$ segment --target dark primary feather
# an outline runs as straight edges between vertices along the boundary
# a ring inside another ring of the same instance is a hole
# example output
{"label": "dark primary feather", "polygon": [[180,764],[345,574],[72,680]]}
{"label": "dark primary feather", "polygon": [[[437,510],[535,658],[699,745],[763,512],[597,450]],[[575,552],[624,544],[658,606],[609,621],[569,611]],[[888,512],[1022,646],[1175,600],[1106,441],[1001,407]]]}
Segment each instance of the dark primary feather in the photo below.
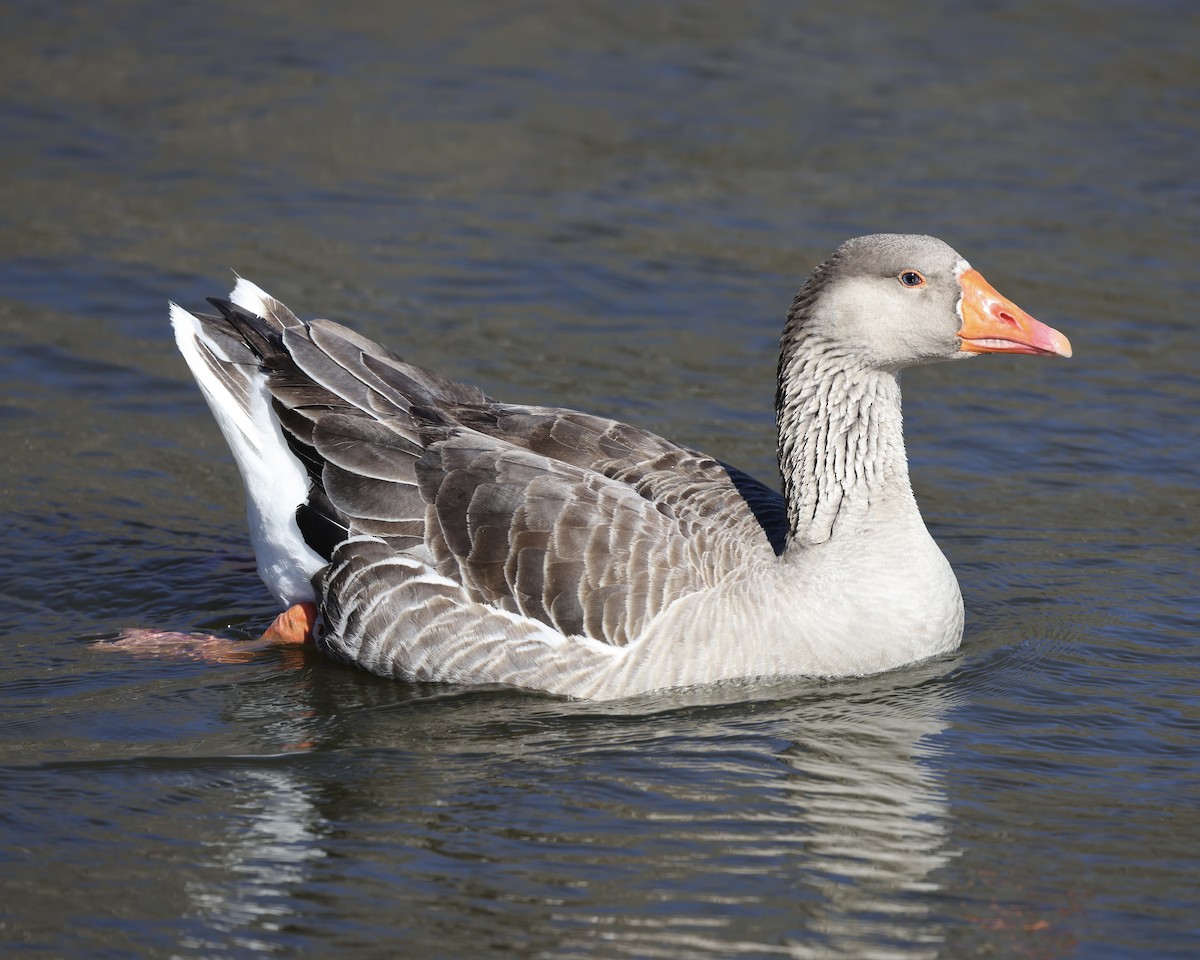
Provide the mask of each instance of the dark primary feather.
{"label": "dark primary feather", "polygon": [[[238,362],[256,362],[263,370],[288,444],[309,470],[312,491],[296,516],[307,543],[329,560],[347,538],[364,533],[385,539],[388,549],[411,552],[466,589],[471,599],[545,622],[566,635],[583,635],[618,645],[629,641],[673,598],[713,584],[755,556],[768,557],[781,551],[787,521],[781,496],[738,470],[628,424],[570,410],[496,403],[478,390],[407,363],[392,352],[331,321],[300,322],[276,300],[262,319],[226,301],[213,301],[223,318],[201,318],[210,333],[239,348]],[[325,578],[326,604],[337,578]]]}

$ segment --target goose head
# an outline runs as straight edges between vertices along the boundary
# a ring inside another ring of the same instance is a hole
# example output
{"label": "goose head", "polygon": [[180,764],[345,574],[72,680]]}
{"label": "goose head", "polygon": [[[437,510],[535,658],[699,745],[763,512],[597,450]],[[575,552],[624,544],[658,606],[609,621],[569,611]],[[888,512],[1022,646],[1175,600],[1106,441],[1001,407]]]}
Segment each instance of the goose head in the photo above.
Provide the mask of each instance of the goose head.
{"label": "goose head", "polygon": [[1066,336],[1038,321],[995,290],[959,253],[942,241],[929,236],[881,234],[849,239],[813,272],[795,299],[784,334],[785,352],[810,338],[869,369],[896,371],[915,364],[972,357],[982,353],[1014,353],[1071,357],[1071,346]]}

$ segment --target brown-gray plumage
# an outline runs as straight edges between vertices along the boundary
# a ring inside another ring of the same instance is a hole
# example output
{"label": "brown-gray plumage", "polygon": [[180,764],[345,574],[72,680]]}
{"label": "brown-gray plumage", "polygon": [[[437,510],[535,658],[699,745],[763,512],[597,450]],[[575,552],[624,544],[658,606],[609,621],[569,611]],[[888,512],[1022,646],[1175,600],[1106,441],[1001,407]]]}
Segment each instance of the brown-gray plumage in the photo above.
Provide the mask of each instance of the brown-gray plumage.
{"label": "brown-gray plumage", "polygon": [[[816,270],[795,301],[783,336],[777,401],[784,496],[732,467],[636,427],[572,410],[506,404],[414,365],[336,322],[303,320],[252,284],[240,280],[230,300],[212,300],[219,314],[199,317],[172,306],[178,342],[230,444],[245,480],[261,575],[284,605],[313,598],[322,605],[324,649],[378,672],[406,678],[508,683],[581,696],[619,696],[665,686],[763,674],[866,672],[929,655],[958,643],[962,606],[952,574],[920,523],[907,481],[895,371],[904,365],[983,351],[1054,352],[1041,325],[1000,347],[996,329],[968,340],[963,296],[982,297],[961,278],[974,273],[956,253],[932,238],[882,236],[850,241]],[[879,594],[870,604],[847,598],[837,577],[859,586],[864,575],[873,578]],[[872,638],[851,633],[896,619]],[[912,568],[906,578],[887,570],[899,562]],[[1006,317],[1019,309],[1003,300]]]}

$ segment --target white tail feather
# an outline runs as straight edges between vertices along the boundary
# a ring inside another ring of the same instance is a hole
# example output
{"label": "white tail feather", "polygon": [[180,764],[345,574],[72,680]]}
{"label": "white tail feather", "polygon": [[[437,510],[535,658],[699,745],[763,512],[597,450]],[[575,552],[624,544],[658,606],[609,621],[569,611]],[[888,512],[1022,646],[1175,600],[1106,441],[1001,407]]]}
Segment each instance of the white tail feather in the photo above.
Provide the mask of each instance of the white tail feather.
{"label": "white tail feather", "polygon": [[[245,485],[249,526],[260,577],[282,606],[315,599],[310,577],[326,563],[303,539],[295,518],[296,509],[308,497],[309,481],[303,465],[290,451],[277,418],[273,414],[264,373],[239,366],[236,371],[245,379],[246,397],[235,396],[214,370],[213,362],[230,360],[206,334],[198,318],[172,302],[170,316],[178,346],[200,388],[235,459]],[[231,299],[238,306],[263,316],[266,294],[253,283],[239,278]]]}
{"label": "white tail feather", "polygon": [[254,283],[239,276],[229,298],[234,304],[260,317],[268,316],[268,301],[275,299]]}

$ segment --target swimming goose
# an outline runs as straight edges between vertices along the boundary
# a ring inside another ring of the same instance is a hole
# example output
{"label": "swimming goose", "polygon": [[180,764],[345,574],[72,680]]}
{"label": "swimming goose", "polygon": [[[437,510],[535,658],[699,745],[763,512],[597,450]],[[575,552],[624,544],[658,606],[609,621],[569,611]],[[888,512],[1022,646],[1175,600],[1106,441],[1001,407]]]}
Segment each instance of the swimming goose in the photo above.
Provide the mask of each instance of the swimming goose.
{"label": "swimming goose", "polygon": [[729,464],[621,422],[568,409],[506,404],[413,364],[342,325],[326,320],[301,321],[283,304],[243,278],[211,317],[170,305],[176,340],[236,459],[244,482],[259,574],[285,612],[267,635],[313,638],[325,652],[376,673],[409,680],[508,685],[582,698],[617,698],[657,689],[765,676],[847,676],[882,671],[949,651],[960,644],[964,608],[955,575],[924,525],[910,485],[902,429],[899,371],[916,364],[1001,352],[1071,356],[1069,341],[1001,296],[952,248],[931,236],[875,235],[847,241],[813,271],[794,300],[782,333],[776,400],[782,495]]}

